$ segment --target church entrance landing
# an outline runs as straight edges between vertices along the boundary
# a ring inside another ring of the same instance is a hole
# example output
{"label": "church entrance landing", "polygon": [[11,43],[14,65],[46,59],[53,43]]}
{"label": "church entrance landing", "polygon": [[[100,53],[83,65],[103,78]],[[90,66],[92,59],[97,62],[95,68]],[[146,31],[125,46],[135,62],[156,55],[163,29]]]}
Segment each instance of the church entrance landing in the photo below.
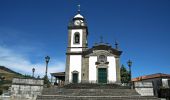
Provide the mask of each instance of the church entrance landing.
{"label": "church entrance landing", "polygon": [[107,69],[105,68],[98,68],[98,83],[107,83]]}

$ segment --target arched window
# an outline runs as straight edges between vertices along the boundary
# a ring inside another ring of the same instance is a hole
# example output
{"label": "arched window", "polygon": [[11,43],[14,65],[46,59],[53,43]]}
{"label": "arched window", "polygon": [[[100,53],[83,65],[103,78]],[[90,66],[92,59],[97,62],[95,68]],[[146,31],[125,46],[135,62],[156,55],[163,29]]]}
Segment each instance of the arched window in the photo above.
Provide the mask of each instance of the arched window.
{"label": "arched window", "polygon": [[80,42],[80,36],[79,32],[76,32],[74,35],[74,42],[75,44],[79,44]]}
{"label": "arched window", "polygon": [[102,63],[107,62],[107,59],[105,55],[100,55],[98,58],[98,62],[104,62]]}

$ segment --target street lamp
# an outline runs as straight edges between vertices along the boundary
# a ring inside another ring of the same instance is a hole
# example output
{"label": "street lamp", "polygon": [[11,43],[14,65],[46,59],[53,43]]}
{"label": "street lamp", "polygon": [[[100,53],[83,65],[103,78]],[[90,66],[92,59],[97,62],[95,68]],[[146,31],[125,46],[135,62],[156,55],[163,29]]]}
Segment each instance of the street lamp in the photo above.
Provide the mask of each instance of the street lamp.
{"label": "street lamp", "polygon": [[32,76],[34,79],[34,76],[35,68],[32,68]]}
{"label": "street lamp", "polygon": [[46,63],[46,67],[45,76],[47,77],[48,64],[50,59],[50,57],[48,56],[45,57]]}
{"label": "street lamp", "polygon": [[[132,78],[131,71],[132,61],[130,60],[129,59],[127,63],[129,67],[129,69],[130,81],[130,87],[131,85],[132,86],[131,79]],[[131,88],[132,88],[132,87],[131,87]]]}

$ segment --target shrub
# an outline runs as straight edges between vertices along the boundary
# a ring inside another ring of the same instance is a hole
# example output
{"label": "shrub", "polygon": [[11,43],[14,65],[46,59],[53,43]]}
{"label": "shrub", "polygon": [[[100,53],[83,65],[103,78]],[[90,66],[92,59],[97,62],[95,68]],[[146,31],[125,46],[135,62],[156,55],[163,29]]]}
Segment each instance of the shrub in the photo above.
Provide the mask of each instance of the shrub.
{"label": "shrub", "polygon": [[158,90],[158,96],[162,98],[165,98],[170,97],[170,88],[162,88]]}
{"label": "shrub", "polygon": [[0,89],[0,95],[2,95],[3,91],[4,90]]}

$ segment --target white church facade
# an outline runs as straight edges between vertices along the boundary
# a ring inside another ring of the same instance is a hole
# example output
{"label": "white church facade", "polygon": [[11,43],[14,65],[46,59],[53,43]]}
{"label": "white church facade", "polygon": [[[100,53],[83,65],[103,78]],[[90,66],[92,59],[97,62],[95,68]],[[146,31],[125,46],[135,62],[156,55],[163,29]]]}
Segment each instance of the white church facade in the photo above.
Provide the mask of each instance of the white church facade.
{"label": "white church facade", "polygon": [[69,23],[68,28],[68,44],[66,54],[66,59],[65,78],[65,84],[76,83],[113,83],[120,82],[120,56],[122,52],[123,51],[119,51],[118,48],[113,48],[108,44],[106,44],[102,42],[95,44],[92,48],[88,48],[88,27],[85,18],[79,13],[77,13]]}

